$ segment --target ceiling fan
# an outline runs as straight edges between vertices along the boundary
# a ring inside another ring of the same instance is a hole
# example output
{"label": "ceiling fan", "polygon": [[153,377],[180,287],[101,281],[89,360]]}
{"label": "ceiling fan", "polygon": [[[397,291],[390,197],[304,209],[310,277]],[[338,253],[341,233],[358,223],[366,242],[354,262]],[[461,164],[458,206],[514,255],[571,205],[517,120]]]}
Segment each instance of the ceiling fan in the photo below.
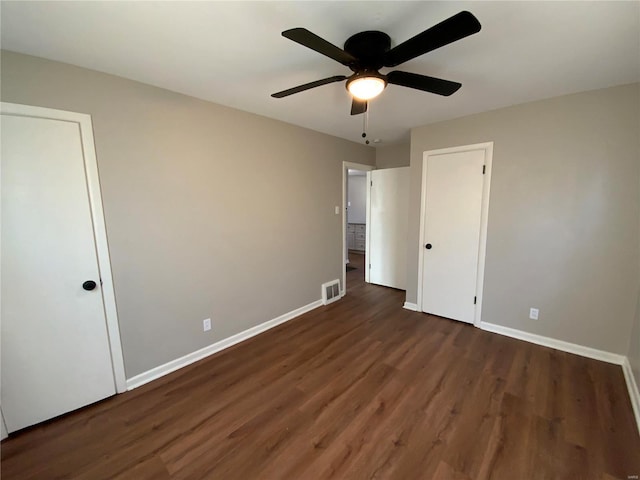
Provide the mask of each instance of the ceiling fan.
{"label": "ceiling fan", "polygon": [[348,77],[343,75],[337,75],[298,86],[272,94],[273,98],[281,98],[323,85],[346,80],[346,88],[353,96],[351,116],[367,112],[368,101],[381,93],[389,83],[445,96],[453,94],[461,87],[460,83],[413,73],[398,71],[382,74],[378,71],[383,67],[394,67],[426,53],[476,33],[482,28],[475,16],[467,11],[462,11],[391,49],[391,39],[387,34],[379,31],[364,31],[350,37],[341,49],[304,28],[295,28],[282,32],[283,36],[332,59],[350,68],[354,73]]}

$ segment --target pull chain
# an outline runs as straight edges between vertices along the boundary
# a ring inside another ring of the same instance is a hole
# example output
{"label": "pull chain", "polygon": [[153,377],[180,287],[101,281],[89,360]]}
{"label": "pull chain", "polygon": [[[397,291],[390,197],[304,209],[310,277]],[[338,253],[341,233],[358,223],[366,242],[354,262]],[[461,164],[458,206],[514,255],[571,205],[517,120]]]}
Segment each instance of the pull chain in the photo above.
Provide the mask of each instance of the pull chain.
{"label": "pull chain", "polygon": [[[367,101],[367,109],[364,114],[363,117],[363,130],[362,137],[365,139],[367,135],[366,132],[368,129],[368,125],[369,105]],[[367,145],[370,143],[368,139],[364,141]]]}

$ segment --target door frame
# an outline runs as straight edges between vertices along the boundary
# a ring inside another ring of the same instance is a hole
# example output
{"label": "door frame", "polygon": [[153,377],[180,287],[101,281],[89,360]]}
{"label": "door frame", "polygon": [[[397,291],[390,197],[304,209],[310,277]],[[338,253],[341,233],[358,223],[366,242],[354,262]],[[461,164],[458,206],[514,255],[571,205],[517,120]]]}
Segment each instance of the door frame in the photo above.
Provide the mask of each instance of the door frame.
{"label": "door frame", "polygon": [[365,242],[365,282],[370,284],[370,237],[371,215],[371,198],[372,176],[373,169],[366,172],[366,192],[365,213],[366,217]]}
{"label": "door frame", "polygon": [[486,167],[483,182],[481,210],[481,219],[479,245],[478,266],[476,282],[476,295],[477,299],[473,325],[479,327],[481,322],[482,314],[486,249],[488,216],[491,178],[492,170],[493,142],[482,143],[432,150],[423,152],[419,228],[418,257],[417,302],[417,309],[422,313],[423,272],[424,250],[423,246],[425,241],[424,232],[425,223],[424,219],[426,208],[426,185],[428,165],[427,158],[431,156],[477,150],[484,150]]}
{"label": "door frame", "polygon": [[[355,163],[353,162],[343,161],[342,166],[342,242],[341,261],[342,265],[341,296],[342,298],[346,293],[346,269],[347,265],[346,261],[349,259],[344,257],[348,255],[347,250],[346,236],[347,224],[347,192],[348,170],[352,169],[364,171],[368,171],[376,169],[376,167],[371,165]],[[369,208],[369,193],[367,189],[367,201],[366,210],[367,220],[368,222]],[[365,255],[368,248],[368,230],[367,228],[366,237]],[[365,274],[368,275],[368,269],[365,268]],[[368,173],[367,178],[370,176]]]}
{"label": "door frame", "polygon": [[105,225],[99,176],[91,116],[86,114],[33,106],[0,102],[0,113],[9,115],[57,120],[70,122],[78,125],[81,138],[88,195],[89,199],[96,252],[100,277],[102,283],[101,287],[115,388],[117,393],[127,392],[126,379],[113,282],[110,257]]}

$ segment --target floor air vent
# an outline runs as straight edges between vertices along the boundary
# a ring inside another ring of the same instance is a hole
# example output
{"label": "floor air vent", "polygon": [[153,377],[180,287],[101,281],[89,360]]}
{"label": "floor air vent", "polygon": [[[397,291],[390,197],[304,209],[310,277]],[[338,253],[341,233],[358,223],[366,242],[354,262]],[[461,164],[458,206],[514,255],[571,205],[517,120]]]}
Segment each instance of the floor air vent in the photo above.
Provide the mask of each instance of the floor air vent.
{"label": "floor air vent", "polygon": [[340,299],[340,281],[337,279],[326,283],[322,285],[322,296],[323,304],[326,305]]}

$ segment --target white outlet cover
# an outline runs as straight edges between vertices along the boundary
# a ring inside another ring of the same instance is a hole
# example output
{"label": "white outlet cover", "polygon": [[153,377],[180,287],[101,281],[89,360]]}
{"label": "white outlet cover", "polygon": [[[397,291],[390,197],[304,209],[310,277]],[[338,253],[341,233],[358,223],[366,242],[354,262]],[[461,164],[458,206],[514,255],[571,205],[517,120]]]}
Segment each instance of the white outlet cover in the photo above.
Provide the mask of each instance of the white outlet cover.
{"label": "white outlet cover", "polygon": [[335,214],[338,215],[340,214],[340,208],[339,206],[335,206]]}
{"label": "white outlet cover", "polygon": [[203,321],[203,331],[207,331],[211,330],[211,319],[209,318],[204,320]]}
{"label": "white outlet cover", "polygon": [[530,311],[529,318],[533,320],[538,320],[539,316],[539,309],[535,308],[530,308]]}

